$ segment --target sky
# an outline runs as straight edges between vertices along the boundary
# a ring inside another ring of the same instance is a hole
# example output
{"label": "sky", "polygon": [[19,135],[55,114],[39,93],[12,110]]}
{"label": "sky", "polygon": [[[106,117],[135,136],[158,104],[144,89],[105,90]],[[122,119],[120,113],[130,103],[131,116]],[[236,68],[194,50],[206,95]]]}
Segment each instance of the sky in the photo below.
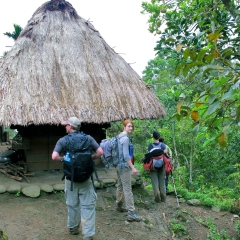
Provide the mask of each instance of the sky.
{"label": "sky", "polygon": [[[80,16],[91,22],[95,28],[99,31],[101,35],[110,47],[114,47],[114,50],[124,58],[141,77],[142,73],[148,62],[155,57],[154,47],[156,46],[157,37],[156,37],[148,31],[148,15],[144,15],[140,13],[142,11],[141,4],[143,1],[148,2],[151,0],[123,0],[119,1],[115,0],[68,0],[72,5]],[[5,1],[1,1],[0,28],[0,56],[11,48],[5,46],[13,46],[14,42],[2,33],[14,31],[13,24],[17,24],[24,28],[36,9],[47,1],[42,0],[9,0]]]}

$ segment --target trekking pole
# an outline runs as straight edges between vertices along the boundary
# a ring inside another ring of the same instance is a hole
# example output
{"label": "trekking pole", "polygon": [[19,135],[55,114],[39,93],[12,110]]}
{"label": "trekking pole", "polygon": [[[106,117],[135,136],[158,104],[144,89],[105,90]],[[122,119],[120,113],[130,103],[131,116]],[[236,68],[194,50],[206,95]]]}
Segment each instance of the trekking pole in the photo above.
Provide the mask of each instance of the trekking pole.
{"label": "trekking pole", "polygon": [[175,184],[174,178],[172,173],[171,171],[171,175],[174,188],[176,198],[177,202],[178,208],[180,208],[178,197]]}

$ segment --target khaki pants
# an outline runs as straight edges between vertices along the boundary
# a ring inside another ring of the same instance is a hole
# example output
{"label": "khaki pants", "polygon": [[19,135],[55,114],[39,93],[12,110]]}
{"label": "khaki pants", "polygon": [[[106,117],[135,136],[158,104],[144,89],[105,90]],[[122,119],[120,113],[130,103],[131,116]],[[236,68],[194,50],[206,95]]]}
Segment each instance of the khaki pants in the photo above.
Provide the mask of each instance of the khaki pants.
{"label": "khaki pants", "polygon": [[126,209],[130,211],[135,211],[133,195],[132,191],[131,178],[131,172],[130,168],[126,168],[124,169],[123,169],[119,172],[118,170],[117,173],[118,178],[117,181],[116,202],[117,204],[122,205],[125,199]]}
{"label": "khaki pants", "polygon": [[164,202],[166,201],[166,195],[165,178],[165,168],[163,167],[158,171],[153,171],[155,170],[150,171],[150,175],[155,198],[156,201],[159,202],[161,201]]}
{"label": "khaki pants", "polygon": [[65,191],[66,203],[68,211],[68,220],[67,227],[72,228],[78,226],[81,221],[82,230],[84,237],[91,236],[95,235],[95,211],[97,195],[93,187],[92,181],[89,179],[86,181],[81,183],[75,182],[73,184],[73,191],[71,191],[71,181],[66,179],[65,182]]}

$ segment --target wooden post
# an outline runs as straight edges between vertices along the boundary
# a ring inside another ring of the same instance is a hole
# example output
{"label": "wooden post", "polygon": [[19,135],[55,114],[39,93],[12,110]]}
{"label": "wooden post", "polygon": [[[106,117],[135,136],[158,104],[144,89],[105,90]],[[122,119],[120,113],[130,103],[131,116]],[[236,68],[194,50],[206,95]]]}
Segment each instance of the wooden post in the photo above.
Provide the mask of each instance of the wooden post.
{"label": "wooden post", "polygon": [[0,143],[4,142],[3,141],[3,135],[4,127],[2,126],[0,126]]}

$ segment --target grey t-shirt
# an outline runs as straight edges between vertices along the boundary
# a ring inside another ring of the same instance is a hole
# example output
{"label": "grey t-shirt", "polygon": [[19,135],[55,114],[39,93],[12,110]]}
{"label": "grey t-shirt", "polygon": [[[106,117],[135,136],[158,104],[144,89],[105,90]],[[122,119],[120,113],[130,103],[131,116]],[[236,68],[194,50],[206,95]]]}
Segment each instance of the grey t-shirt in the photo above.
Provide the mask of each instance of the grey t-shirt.
{"label": "grey t-shirt", "polygon": [[[65,137],[63,137],[59,139],[55,146],[54,151],[59,153],[60,155],[60,153],[65,151],[66,142]],[[92,148],[93,151],[95,151],[99,148],[99,144],[96,142],[94,138],[89,135],[87,135],[90,141]]]}

